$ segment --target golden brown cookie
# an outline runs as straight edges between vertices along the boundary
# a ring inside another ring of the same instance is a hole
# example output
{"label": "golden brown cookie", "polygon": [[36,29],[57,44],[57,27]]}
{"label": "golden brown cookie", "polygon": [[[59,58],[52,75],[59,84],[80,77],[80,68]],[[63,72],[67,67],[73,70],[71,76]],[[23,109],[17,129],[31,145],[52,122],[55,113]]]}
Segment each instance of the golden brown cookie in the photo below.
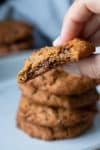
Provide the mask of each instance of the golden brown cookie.
{"label": "golden brown cookie", "polygon": [[[19,105],[20,115],[24,118],[31,123],[36,123],[36,124],[48,127],[54,127],[67,126],[67,127],[76,125],[77,124],[85,121],[93,117],[96,113],[96,108],[95,104],[92,106],[86,108],[75,110],[70,110],[62,108],[54,108],[41,105],[33,104],[35,103],[30,103],[29,99],[23,96],[21,98],[20,107]],[[95,110],[94,107],[94,105],[95,106]]]}
{"label": "golden brown cookie", "polygon": [[27,88],[25,89],[29,88],[32,93],[34,94],[37,89],[42,90],[46,90],[50,93],[52,93],[58,95],[75,95],[79,94],[84,93],[93,88],[96,86],[95,80],[88,78],[90,77],[80,76],[73,74],[66,73],[63,69],[59,68],[56,69],[54,69],[46,73],[41,75],[42,76],[37,77],[34,79],[24,83],[20,83],[20,87]]}
{"label": "golden brown cookie", "polygon": [[93,53],[95,51],[95,47],[92,43],[79,39],[76,38],[68,42],[63,46],[53,47],[46,47],[42,48],[39,50],[35,52],[33,52],[31,56],[26,60],[24,65],[21,71],[19,72],[17,78],[19,83],[20,82],[26,82],[28,80],[32,79],[37,76],[59,65],[71,62],[75,62],[82,58],[86,57]]}
{"label": "golden brown cookie", "polygon": [[44,105],[48,106],[57,107],[61,107],[69,109],[78,108],[88,106],[94,103],[99,99],[99,95],[97,91],[95,90],[97,89],[92,89],[88,91],[87,92],[80,95],[69,96],[67,95],[57,95],[49,93],[48,91],[38,90],[32,91],[34,90],[30,87],[26,86],[23,84],[21,84],[20,89],[21,87],[22,94],[30,99],[31,102]]}
{"label": "golden brown cookie", "polygon": [[9,44],[21,39],[28,37],[32,35],[32,27],[31,25],[24,22],[25,21],[11,20],[4,20],[6,21],[1,21],[0,24],[0,44]]}
{"label": "golden brown cookie", "polygon": [[24,119],[23,118],[23,117],[19,115],[21,114],[17,114],[17,127],[18,127],[24,131],[25,132],[32,137],[34,137],[46,140],[62,139],[69,138],[71,138],[77,136],[81,134],[91,127],[92,126],[92,122],[94,121],[91,120],[87,120],[89,121],[73,126],[74,127],[58,128],[52,128],[40,126],[33,123],[31,123]]}

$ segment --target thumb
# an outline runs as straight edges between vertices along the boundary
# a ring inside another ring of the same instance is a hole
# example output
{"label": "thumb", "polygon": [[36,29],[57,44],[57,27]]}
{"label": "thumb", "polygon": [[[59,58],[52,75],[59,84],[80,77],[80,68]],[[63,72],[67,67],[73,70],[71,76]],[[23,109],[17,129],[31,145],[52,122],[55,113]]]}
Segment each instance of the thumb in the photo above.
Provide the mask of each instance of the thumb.
{"label": "thumb", "polygon": [[86,75],[92,78],[99,79],[100,79],[100,54],[96,54],[89,57],[90,58],[86,58],[84,59],[79,61],[78,64],[79,69],[81,74]]}
{"label": "thumb", "polygon": [[84,75],[95,79],[99,79],[99,84],[100,82],[100,54],[93,54],[95,55],[91,55],[91,56],[81,60],[79,62],[71,64],[65,65],[64,64],[64,68],[66,71],[76,73],[80,75]]}

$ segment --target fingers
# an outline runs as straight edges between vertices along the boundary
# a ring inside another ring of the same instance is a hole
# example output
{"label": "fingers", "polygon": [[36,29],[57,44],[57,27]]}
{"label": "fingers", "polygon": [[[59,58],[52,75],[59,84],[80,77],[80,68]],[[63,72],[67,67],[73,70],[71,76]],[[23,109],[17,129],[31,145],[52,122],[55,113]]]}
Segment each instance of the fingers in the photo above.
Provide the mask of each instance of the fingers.
{"label": "fingers", "polygon": [[87,8],[92,12],[96,14],[100,14],[100,0],[84,0]]}
{"label": "fingers", "polygon": [[[54,46],[61,45],[65,43],[67,41],[74,38],[74,37],[78,37],[83,26],[84,25],[80,23],[80,26],[79,23],[75,22],[74,21],[69,19],[67,22],[67,26],[66,24],[64,24],[62,29],[61,34],[53,43]],[[70,30],[66,30],[69,29],[70,26]],[[78,25],[78,29],[77,27]]]}
{"label": "fingers", "polygon": [[100,29],[100,15],[93,15],[89,21],[87,23],[84,30],[83,35],[84,38],[88,38],[92,36],[94,33]]}
{"label": "fingers", "polygon": [[72,6],[69,11],[68,14],[66,14],[62,28],[61,33],[61,39],[63,43],[69,40],[79,36],[81,31],[82,31],[82,27],[83,28],[86,21],[88,21],[92,14],[91,13],[86,7],[84,2],[82,1],[78,1],[78,2],[76,1]]}
{"label": "fingers", "polygon": [[63,25],[60,38],[63,43],[64,43],[69,40],[73,39],[74,37],[78,37],[83,27],[83,23],[79,22],[77,22],[77,21],[72,19],[68,19],[68,20],[64,22],[67,22],[63,24],[65,25]]}
{"label": "fingers", "polygon": [[[71,7],[68,12],[65,16],[62,27],[61,33],[59,37],[54,43],[55,46],[58,45],[64,44],[67,41],[74,38],[75,37],[79,37],[77,36],[88,38],[86,37],[90,37],[93,33],[95,33],[98,28],[98,27],[100,23],[99,20],[100,22],[100,1],[96,0],[76,0]],[[93,16],[95,17],[93,17],[91,21],[91,18]],[[96,14],[98,14],[97,16],[96,18]],[[84,31],[83,33],[81,32]]]}
{"label": "fingers", "polygon": [[100,46],[100,28],[98,32],[98,29],[97,31],[94,35],[93,34],[89,40],[94,43],[95,43],[96,46]]}
{"label": "fingers", "polygon": [[83,27],[85,22],[91,17],[91,12],[87,9],[85,4],[84,1],[85,0],[78,0],[80,1],[75,1],[73,5],[71,7],[68,12],[65,16],[64,21],[62,27],[60,38],[60,39],[58,42],[56,39],[56,44],[54,41],[54,45],[57,45],[64,44],[64,42],[65,42],[79,35],[79,34]]}
{"label": "fingers", "polygon": [[64,70],[67,72],[74,73],[78,75],[84,75],[98,80],[99,82],[100,80],[100,56],[99,54],[95,54],[85,59],[81,60],[80,61],[76,63],[72,63],[64,65]]}
{"label": "fingers", "polygon": [[81,74],[91,77],[91,78],[100,79],[100,55],[98,54],[94,54],[96,55],[93,55],[85,59],[79,61],[78,64],[77,64],[81,73]]}

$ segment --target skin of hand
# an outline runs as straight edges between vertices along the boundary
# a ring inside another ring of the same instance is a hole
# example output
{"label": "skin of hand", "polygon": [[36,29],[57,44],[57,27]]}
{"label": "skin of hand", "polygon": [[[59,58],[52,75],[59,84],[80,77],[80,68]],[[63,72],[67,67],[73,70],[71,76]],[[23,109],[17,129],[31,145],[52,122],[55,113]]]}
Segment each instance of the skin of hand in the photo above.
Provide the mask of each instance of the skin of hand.
{"label": "skin of hand", "polygon": [[64,65],[64,67],[65,71],[75,73],[81,75],[81,74],[84,75],[88,76],[92,78],[100,79],[100,71],[96,71],[99,70],[100,70],[100,55],[99,54],[95,54],[90,57],[83,59],[78,62],[74,63],[71,63],[67,65]]}
{"label": "skin of hand", "polygon": [[[90,41],[94,43],[96,46],[100,46],[100,0],[75,0],[75,1],[72,5],[69,10],[65,15],[61,31],[60,35],[53,43],[54,46],[62,45],[63,44],[67,41],[72,39],[76,37],[80,37]],[[90,76],[91,73],[92,75],[92,77],[100,79],[100,55],[99,55],[97,56],[96,56],[89,58],[85,60],[81,63],[79,61],[79,66],[81,70],[81,73]],[[84,68],[83,70],[83,66],[85,66]],[[92,65],[91,63],[92,61]]]}

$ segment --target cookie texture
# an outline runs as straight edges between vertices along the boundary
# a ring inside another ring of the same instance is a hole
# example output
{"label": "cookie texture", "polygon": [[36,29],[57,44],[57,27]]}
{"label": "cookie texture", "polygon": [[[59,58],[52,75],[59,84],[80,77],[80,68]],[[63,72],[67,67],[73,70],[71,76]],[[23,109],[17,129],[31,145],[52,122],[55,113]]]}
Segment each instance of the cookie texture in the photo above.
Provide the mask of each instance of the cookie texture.
{"label": "cookie texture", "polygon": [[75,95],[79,94],[84,93],[89,90],[95,87],[96,85],[96,84],[95,80],[88,77],[75,75],[76,74],[70,74],[64,71],[64,69],[59,68],[55,68],[57,69],[54,69],[46,73],[41,75],[41,76],[36,77],[36,78],[24,83],[19,83],[21,88],[24,88],[24,90],[28,88],[31,90],[29,91],[28,89],[28,91],[33,93],[34,94],[37,89],[42,90],[46,90],[50,93],[52,93],[58,95]]}
{"label": "cookie texture", "polygon": [[62,139],[69,138],[71,138],[79,135],[86,131],[88,129],[92,126],[92,120],[88,120],[88,121],[81,124],[79,124],[73,127],[59,128],[52,128],[40,126],[33,123],[34,124],[32,124],[26,120],[21,116],[19,115],[21,114],[17,114],[17,127],[18,127],[28,134],[32,137],[34,137],[46,140]]}
{"label": "cookie texture", "polygon": [[26,60],[22,69],[18,74],[17,78],[18,80],[18,82],[26,82],[28,80],[32,79],[37,76],[59,65],[60,65],[71,62],[75,62],[82,58],[86,57],[93,53],[95,51],[95,47],[92,43],[79,39],[76,38],[68,42],[63,46],[55,47],[47,47],[41,48],[41,49],[37,51],[32,53],[30,57]]}
{"label": "cookie texture", "polygon": [[24,118],[31,123],[35,123],[39,125],[50,127],[54,127],[67,126],[65,127],[73,126],[77,124],[85,121],[91,118],[93,118],[93,114],[94,116],[95,114],[97,110],[96,111],[96,106],[94,105],[86,108],[75,110],[70,110],[62,108],[54,108],[41,105],[33,104],[35,103],[30,103],[29,99],[23,96],[21,98],[20,107],[19,105],[20,113],[23,117]]}
{"label": "cookie texture", "polygon": [[33,90],[33,88],[26,86],[22,84],[21,83],[20,89],[21,87],[22,94],[27,97],[28,97],[28,98],[31,102],[32,103],[40,104],[42,105],[56,107],[60,107],[70,109],[77,108],[81,108],[87,106],[88,106],[94,103],[99,99],[99,95],[96,89],[95,88],[88,91],[87,92],[80,95],[74,95],[70,96],[66,95],[57,95],[47,92],[49,91],[40,90],[36,89],[38,90]]}

